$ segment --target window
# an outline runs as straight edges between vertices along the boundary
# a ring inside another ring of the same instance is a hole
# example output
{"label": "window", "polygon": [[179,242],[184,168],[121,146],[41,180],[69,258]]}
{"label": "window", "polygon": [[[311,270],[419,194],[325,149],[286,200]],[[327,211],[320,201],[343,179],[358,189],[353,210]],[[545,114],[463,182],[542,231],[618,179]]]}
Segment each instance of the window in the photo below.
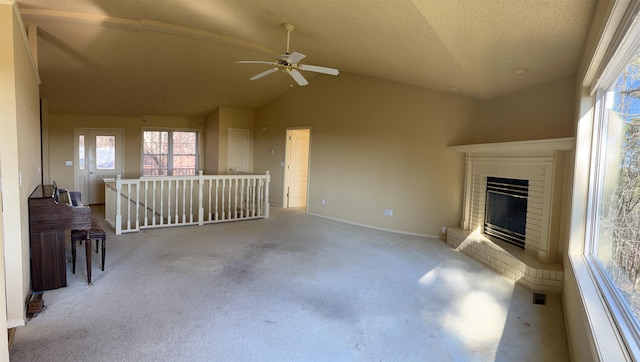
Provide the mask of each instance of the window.
{"label": "window", "polygon": [[640,33],[631,30],[620,48],[625,54],[615,53],[603,73],[601,84],[595,91],[596,111],[594,119],[592,153],[592,170],[588,204],[589,215],[586,220],[587,234],[584,253],[595,281],[616,324],[618,331],[625,341],[628,351],[638,357],[640,342],[640,116]]}
{"label": "window", "polygon": [[96,170],[115,170],[115,136],[96,136]]}
{"label": "window", "polygon": [[194,131],[143,131],[143,176],[164,176],[171,175],[175,176],[184,175],[195,175],[198,163],[197,151],[198,149],[198,133]]}
{"label": "window", "polygon": [[84,135],[79,135],[78,142],[78,157],[79,161],[78,168],[80,170],[85,170],[85,152]]}

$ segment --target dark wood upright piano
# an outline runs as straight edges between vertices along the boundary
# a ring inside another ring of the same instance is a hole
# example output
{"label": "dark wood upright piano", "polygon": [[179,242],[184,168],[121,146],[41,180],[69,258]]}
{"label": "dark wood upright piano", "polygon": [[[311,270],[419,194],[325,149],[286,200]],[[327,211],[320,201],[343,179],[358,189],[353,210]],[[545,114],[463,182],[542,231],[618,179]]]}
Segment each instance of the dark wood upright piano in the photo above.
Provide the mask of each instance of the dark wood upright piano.
{"label": "dark wood upright piano", "polygon": [[90,210],[89,206],[74,206],[70,199],[66,197],[60,197],[60,192],[55,185],[40,185],[33,191],[28,200],[30,235],[31,263],[31,274],[32,290],[36,292],[54,289],[67,286],[66,273],[65,240],[65,230],[87,230],[91,229]]}

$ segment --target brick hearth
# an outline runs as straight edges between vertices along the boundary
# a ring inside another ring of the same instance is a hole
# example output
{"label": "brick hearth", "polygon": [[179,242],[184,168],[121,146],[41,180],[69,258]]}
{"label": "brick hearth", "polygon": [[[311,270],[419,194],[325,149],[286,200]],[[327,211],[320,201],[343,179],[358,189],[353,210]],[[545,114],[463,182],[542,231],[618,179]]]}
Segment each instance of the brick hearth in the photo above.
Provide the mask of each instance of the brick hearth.
{"label": "brick hearth", "polygon": [[517,283],[535,292],[542,292],[558,294],[562,291],[563,268],[560,263],[545,264],[538,261],[517,247],[499,240],[491,240],[477,231],[463,230],[455,227],[447,229],[447,243],[455,249],[464,253]]}

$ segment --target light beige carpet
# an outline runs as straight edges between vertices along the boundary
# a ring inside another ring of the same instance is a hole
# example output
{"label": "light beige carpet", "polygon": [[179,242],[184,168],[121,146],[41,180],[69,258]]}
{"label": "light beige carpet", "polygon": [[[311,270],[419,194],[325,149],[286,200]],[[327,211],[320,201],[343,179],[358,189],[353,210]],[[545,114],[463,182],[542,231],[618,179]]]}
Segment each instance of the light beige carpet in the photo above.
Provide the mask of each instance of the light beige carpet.
{"label": "light beige carpet", "polygon": [[102,273],[96,253],[93,265],[93,286],[86,285],[84,253],[78,253],[77,275],[68,274],[68,287],[44,293],[46,309],[17,331],[10,351],[11,361],[563,361],[569,359],[559,296],[548,296],[546,305],[533,305],[531,293],[450,248],[443,241],[373,230],[307,215],[299,211],[273,208],[270,219],[213,225],[150,230],[116,237],[108,230],[106,268]]}

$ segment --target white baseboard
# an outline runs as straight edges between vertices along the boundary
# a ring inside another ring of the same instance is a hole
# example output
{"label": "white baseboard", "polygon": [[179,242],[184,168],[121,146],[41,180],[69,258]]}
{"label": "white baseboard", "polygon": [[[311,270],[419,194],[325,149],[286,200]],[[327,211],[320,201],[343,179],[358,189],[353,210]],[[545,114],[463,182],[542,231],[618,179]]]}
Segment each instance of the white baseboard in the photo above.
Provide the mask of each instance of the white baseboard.
{"label": "white baseboard", "polygon": [[319,214],[308,212],[309,215],[311,215],[331,220],[353,225],[364,227],[372,229],[401,234],[415,236],[431,238],[440,239],[440,237],[436,235],[423,234],[404,231],[400,230],[385,228],[378,227],[366,224],[359,223],[345,220],[331,217]]}
{"label": "white baseboard", "polygon": [[7,328],[13,328],[18,327],[25,326],[25,320],[23,319],[17,319],[19,320],[13,319],[15,320],[8,320],[7,323]]}

